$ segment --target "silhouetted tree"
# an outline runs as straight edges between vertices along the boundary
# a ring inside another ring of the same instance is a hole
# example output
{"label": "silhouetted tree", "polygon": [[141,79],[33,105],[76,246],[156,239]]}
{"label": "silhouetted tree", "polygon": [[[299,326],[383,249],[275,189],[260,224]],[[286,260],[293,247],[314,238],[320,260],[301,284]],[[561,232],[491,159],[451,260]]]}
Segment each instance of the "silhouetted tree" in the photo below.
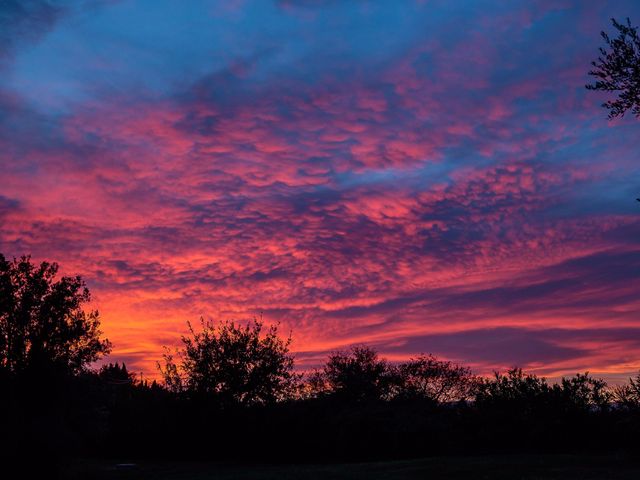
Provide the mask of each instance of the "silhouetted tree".
{"label": "silhouetted tree", "polygon": [[135,374],[129,372],[124,361],[121,366],[118,362],[114,363],[110,363],[102,366],[98,372],[99,378],[109,384],[118,385],[133,385],[135,378]]}
{"label": "silhouetted tree", "polygon": [[562,378],[561,382],[553,386],[554,393],[558,396],[561,403],[566,409],[589,411],[596,409],[602,410],[607,408],[612,398],[612,392],[608,389],[607,384],[604,380],[591,377],[588,373],[583,374],[577,374],[573,377],[567,378]]}
{"label": "silhouetted tree", "polygon": [[441,361],[431,355],[422,355],[398,366],[398,389],[397,396],[407,398],[423,398],[439,403],[451,402],[469,399],[473,394],[476,380],[469,368],[460,366],[447,361]]}
{"label": "silhouetted tree", "polygon": [[331,387],[323,370],[316,369],[305,375],[305,380],[300,387],[301,393],[300,397],[304,399],[309,398],[317,398],[331,392]]}
{"label": "silhouetted tree", "polygon": [[640,372],[635,378],[629,378],[629,383],[617,386],[613,391],[613,399],[617,404],[626,408],[636,409],[640,409]]}
{"label": "silhouetted tree", "polygon": [[545,379],[532,374],[524,373],[520,368],[515,368],[504,374],[496,373],[494,378],[481,380],[478,384],[476,395],[476,404],[481,408],[495,408],[506,418],[510,417],[525,421],[530,420],[536,421],[550,414],[583,413],[606,410],[612,397],[607,385],[603,380],[594,378],[585,373],[569,378],[562,378],[561,382],[550,385]]}
{"label": "silhouetted tree", "polygon": [[379,358],[375,350],[366,346],[356,346],[347,351],[341,351],[331,354],[324,368],[322,374],[330,391],[344,398],[351,400],[365,400],[384,399],[389,396],[394,381],[393,370],[386,360]]}
{"label": "silhouetted tree", "polygon": [[11,377],[27,371],[34,372],[54,369],[62,373],[76,374],[82,372],[91,363],[110,351],[111,346],[108,340],[102,340],[98,311],[85,311],[84,307],[90,300],[90,293],[80,276],[72,277],[65,276],[56,281],[58,264],[45,262],[35,266],[27,255],[9,262],[0,253],[0,369]]}
{"label": "silhouetted tree", "polygon": [[600,47],[600,55],[597,60],[592,62],[593,68],[588,74],[596,78],[595,83],[586,85],[586,89],[610,92],[619,92],[616,100],[607,100],[603,105],[609,112],[609,118],[623,117],[626,111],[630,110],[636,117],[640,117],[640,39],[637,32],[637,27],[632,26],[628,17],[626,24],[618,23],[615,19],[611,19],[613,25],[618,32],[618,36],[612,39],[606,32],[602,31],[601,35],[606,43],[606,48]]}
{"label": "silhouetted tree", "polygon": [[496,372],[493,378],[481,379],[477,384],[475,397],[478,404],[511,405],[521,409],[524,406],[532,405],[542,399],[549,396],[551,388],[545,379],[532,374],[528,374],[519,368],[513,368],[505,374]]}
{"label": "silhouetted tree", "polygon": [[293,372],[294,362],[293,356],[289,352],[291,337],[284,340],[279,337],[277,326],[273,325],[263,334],[263,323],[256,320],[243,326],[229,321],[222,322],[216,325],[201,318],[201,330],[196,332],[189,322],[189,335],[181,338],[183,345],[177,352],[175,356],[168,352],[164,355],[164,365],[158,364],[166,386],[169,390],[214,398],[222,404],[264,404],[287,398],[293,392],[298,376]]}

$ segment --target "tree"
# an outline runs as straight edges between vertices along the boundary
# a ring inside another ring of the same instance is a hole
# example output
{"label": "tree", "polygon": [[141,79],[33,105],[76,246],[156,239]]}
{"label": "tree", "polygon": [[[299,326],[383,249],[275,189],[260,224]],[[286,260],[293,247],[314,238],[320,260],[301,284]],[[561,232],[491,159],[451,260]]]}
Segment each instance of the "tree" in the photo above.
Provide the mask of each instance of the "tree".
{"label": "tree", "polygon": [[339,351],[331,354],[322,372],[330,391],[346,399],[359,401],[364,400],[384,399],[389,395],[393,381],[393,372],[386,360],[379,358],[375,350],[366,346],[356,346],[347,351]]}
{"label": "tree", "polygon": [[629,378],[629,383],[617,386],[613,391],[613,398],[618,405],[631,409],[640,409],[640,372],[635,378]]}
{"label": "tree", "polygon": [[479,406],[490,405],[499,407],[503,411],[509,409],[516,412],[520,415],[536,417],[541,415],[542,410],[558,412],[588,412],[596,410],[601,411],[606,410],[612,397],[604,380],[593,378],[587,373],[568,378],[562,378],[561,382],[549,385],[545,379],[532,374],[524,373],[520,368],[515,368],[504,374],[496,373],[494,379],[485,379],[479,382],[476,394],[476,401]]}
{"label": "tree", "polygon": [[423,398],[439,403],[452,402],[469,399],[472,395],[476,379],[471,373],[470,368],[459,366],[447,361],[441,361],[431,355],[422,355],[398,366],[398,396],[408,398]]}
{"label": "tree", "polygon": [[562,378],[561,383],[553,385],[553,391],[560,400],[561,405],[568,409],[582,411],[590,411],[594,409],[603,410],[607,408],[612,398],[612,393],[607,389],[607,384],[604,380],[591,377],[588,373],[583,374],[578,374],[569,378]]}
{"label": "tree", "polygon": [[300,399],[316,398],[331,393],[331,387],[323,370],[314,369],[313,371],[305,375],[305,381],[300,386]]}
{"label": "tree", "polygon": [[175,392],[186,392],[194,396],[202,396],[215,399],[223,405],[238,404],[264,404],[287,398],[294,390],[298,376],[294,372],[294,358],[289,352],[291,337],[284,340],[279,337],[277,325],[273,325],[263,334],[263,322],[256,320],[243,326],[230,321],[217,324],[201,319],[201,330],[197,331],[188,323],[189,335],[181,337],[182,347],[176,351],[175,355],[169,352],[164,354],[164,365],[157,364],[167,388]]}
{"label": "tree", "polygon": [[108,384],[115,385],[133,385],[135,382],[135,374],[129,372],[124,361],[121,366],[118,362],[114,363],[110,363],[102,366],[98,372],[99,378]]}
{"label": "tree", "polygon": [[606,32],[602,31],[601,35],[609,49],[601,47],[598,59],[592,62],[593,68],[588,74],[596,78],[595,83],[586,85],[586,89],[609,92],[619,92],[616,100],[607,100],[602,106],[609,110],[609,118],[623,117],[626,111],[630,110],[636,117],[640,117],[640,38],[637,32],[637,27],[633,27],[628,17],[626,24],[618,22],[612,18],[612,24],[618,32],[618,36],[612,39]]}
{"label": "tree", "polygon": [[99,316],[97,311],[85,311],[84,306],[90,302],[90,293],[80,276],[64,277],[57,280],[58,264],[43,262],[39,265],[32,264],[29,255],[9,261],[0,253],[0,369],[5,375],[14,376],[28,372],[32,373],[56,371],[67,374],[78,374],[103,355],[109,353],[111,346],[110,341],[101,339]]}
{"label": "tree", "polygon": [[528,410],[540,402],[548,399],[551,389],[545,378],[540,378],[533,374],[524,373],[521,368],[513,368],[505,374],[496,372],[493,378],[480,380],[477,385],[476,396],[476,402],[480,405],[486,405],[507,406],[523,411]]}

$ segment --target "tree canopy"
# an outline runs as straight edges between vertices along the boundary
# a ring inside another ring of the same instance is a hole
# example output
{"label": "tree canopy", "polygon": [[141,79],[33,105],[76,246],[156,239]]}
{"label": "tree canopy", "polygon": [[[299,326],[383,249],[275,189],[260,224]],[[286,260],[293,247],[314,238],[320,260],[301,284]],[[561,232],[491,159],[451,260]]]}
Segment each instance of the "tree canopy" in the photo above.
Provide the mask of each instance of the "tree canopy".
{"label": "tree canopy", "polygon": [[597,60],[592,62],[594,68],[588,73],[595,78],[595,83],[585,85],[587,89],[608,92],[615,92],[619,95],[613,100],[607,100],[602,106],[609,110],[609,118],[622,117],[628,111],[640,118],[640,38],[637,31],[637,27],[633,27],[628,17],[626,23],[619,23],[615,19],[611,19],[614,27],[618,33],[617,37],[612,38],[602,30],[601,35],[607,45],[600,48],[600,55]]}
{"label": "tree canopy", "polygon": [[177,350],[176,354],[168,353],[164,354],[164,365],[158,365],[166,386],[171,390],[214,398],[222,404],[257,404],[268,403],[288,397],[295,387],[297,376],[293,371],[294,363],[293,357],[289,352],[291,337],[284,340],[279,337],[277,325],[272,325],[263,334],[263,322],[256,320],[243,326],[228,320],[217,324],[201,319],[200,330],[196,331],[189,322],[189,334],[181,337],[182,347]]}
{"label": "tree canopy", "polygon": [[330,355],[322,373],[328,387],[333,392],[342,397],[353,400],[365,400],[382,399],[388,396],[393,384],[393,378],[390,366],[386,360],[379,358],[377,352],[369,346],[356,346],[347,351],[339,351]]}
{"label": "tree canopy", "polygon": [[399,365],[397,369],[399,386],[398,395],[409,398],[423,398],[438,403],[445,403],[466,400],[472,397],[477,380],[468,367],[460,366],[448,361],[442,361],[431,355],[422,355]]}
{"label": "tree canopy", "polygon": [[111,350],[110,341],[101,338],[99,315],[95,310],[87,311],[83,308],[90,300],[90,292],[81,278],[65,276],[57,280],[58,264],[43,262],[38,266],[27,256],[9,261],[0,253],[0,371],[10,375],[54,369],[62,373],[76,374],[84,370],[93,362]]}

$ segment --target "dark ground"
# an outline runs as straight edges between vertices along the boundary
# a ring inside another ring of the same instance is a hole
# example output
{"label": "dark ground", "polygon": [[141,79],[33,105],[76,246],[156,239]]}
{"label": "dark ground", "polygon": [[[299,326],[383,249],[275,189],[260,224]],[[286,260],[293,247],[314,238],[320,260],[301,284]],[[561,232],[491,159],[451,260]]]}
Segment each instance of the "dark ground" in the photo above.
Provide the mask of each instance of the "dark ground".
{"label": "dark ground", "polygon": [[634,459],[627,456],[543,455],[504,455],[506,456],[444,457],[405,461],[318,465],[259,465],[243,466],[215,463],[135,462],[135,466],[118,464],[132,460],[99,461],[81,460],[67,467],[64,478],[71,480],[90,479],[102,480],[139,479],[168,480],[242,479],[251,480],[336,479],[373,479],[390,480],[401,479],[504,480],[561,480],[623,480],[640,479],[640,458]]}

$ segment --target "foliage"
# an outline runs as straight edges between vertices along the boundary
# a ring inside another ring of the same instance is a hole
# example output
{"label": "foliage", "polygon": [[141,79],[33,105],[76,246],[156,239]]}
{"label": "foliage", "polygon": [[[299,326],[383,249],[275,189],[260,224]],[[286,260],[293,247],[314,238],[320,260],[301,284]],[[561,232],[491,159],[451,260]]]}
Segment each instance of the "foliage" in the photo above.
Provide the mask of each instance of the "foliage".
{"label": "foliage", "polygon": [[393,383],[392,369],[386,360],[379,358],[375,350],[366,346],[356,346],[347,351],[338,351],[330,355],[322,373],[327,386],[330,391],[343,398],[356,401],[365,400],[377,400],[387,398],[390,394]]}
{"label": "foliage", "polygon": [[612,394],[608,389],[605,381],[601,379],[596,379],[586,374],[577,374],[573,377],[569,378],[562,378],[560,384],[553,385],[553,391],[558,397],[561,403],[565,408],[584,411],[594,409],[606,409],[612,398]]}
{"label": "foliage", "polygon": [[549,408],[557,412],[578,411],[588,411],[598,409],[605,409],[613,398],[604,380],[592,378],[588,373],[578,374],[573,377],[561,379],[560,383],[549,385],[545,378],[523,372],[519,367],[509,370],[506,374],[496,373],[493,378],[480,380],[477,387],[476,401],[479,405],[490,404],[514,408],[522,412],[535,412],[540,408]]}
{"label": "foliage", "polygon": [[269,403],[286,398],[295,387],[297,376],[293,371],[294,363],[293,357],[289,352],[291,338],[283,340],[278,337],[278,327],[274,324],[263,335],[263,323],[257,320],[243,326],[230,321],[222,322],[216,325],[201,318],[201,329],[197,332],[189,322],[189,336],[182,336],[182,348],[177,351],[178,362],[174,359],[174,355],[168,352],[164,355],[164,366],[158,365],[167,387],[173,391],[184,391],[192,395],[203,396],[214,398],[222,404],[252,404]]}
{"label": "foliage", "polygon": [[315,369],[304,376],[304,380],[300,386],[299,390],[300,392],[300,397],[304,399],[312,398],[316,398],[327,395],[331,392],[331,386],[323,370]]}
{"label": "foliage", "polygon": [[478,404],[511,405],[517,408],[527,408],[548,397],[551,389],[546,380],[533,374],[528,374],[519,368],[514,368],[509,370],[504,374],[496,372],[493,378],[482,379],[478,382],[476,392],[476,401]]}
{"label": "foliage", "polygon": [[618,97],[614,100],[607,100],[603,105],[609,112],[609,118],[623,117],[626,111],[630,110],[636,117],[640,117],[640,38],[637,32],[637,27],[633,27],[628,17],[626,24],[618,22],[612,18],[612,24],[618,32],[618,36],[612,39],[605,31],[601,32],[607,48],[600,48],[600,55],[597,60],[592,62],[594,68],[588,73],[595,78],[595,83],[586,85],[586,89],[609,92],[618,92]]}
{"label": "foliage", "polygon": [[108,340],[101,340],[99,316],[97,311],[86,312],[83,307],[90,301],[90,293],[80,277],[63,277],[57,280],[58,264],[45,262],[35,266],[27,255],[9,262],[0,253],[0,369],[10,376],[28,372],[49,371],[53,369],[64,373],[77,374],[86,370],[87,366],[110,351],[111,345]]}
{"label": "foliage", "polygon": [[619,385],[613,389],[613,399],[616,403],[625,408],[637,410],[640,409],[640,372],[635,378],[630,378],[628,384]]}
{"label": "foliage", "polygon": [[469,368],[460,366],[447,361],[442,361],[431,355],[422,355],[398,366],[397,371],[398,384],[397,389],[398,396],[409,398],[423,398],[438,403],[446,403],[470,399],[473,395],[476,381]]}
{"label": "foliage", "polygon": [[129,372],[124,361],[121,366],[118,362],[115,363],[110,363],[102,366],[98,372],[99,378],[108,384],[119,385],[135,384],[135,374]]}

